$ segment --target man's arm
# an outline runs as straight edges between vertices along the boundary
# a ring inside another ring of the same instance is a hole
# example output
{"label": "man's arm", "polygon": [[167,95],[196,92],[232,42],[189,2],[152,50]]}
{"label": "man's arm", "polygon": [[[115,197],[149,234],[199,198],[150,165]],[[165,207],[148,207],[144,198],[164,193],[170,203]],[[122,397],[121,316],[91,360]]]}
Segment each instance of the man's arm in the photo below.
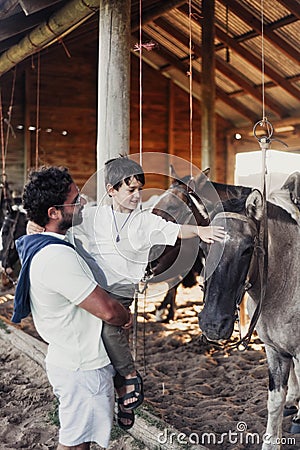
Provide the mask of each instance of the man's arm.
{"label": "man's arm", "polygon": [[82,302],[77,305],[92,314],[106,322],[112,325],[119,326],[123,326],[127,327],[131,322],[131,316],[130,312],[126,309],[116,300],[112,298],[102,289],[98,285],[89,296],[85,298]]}

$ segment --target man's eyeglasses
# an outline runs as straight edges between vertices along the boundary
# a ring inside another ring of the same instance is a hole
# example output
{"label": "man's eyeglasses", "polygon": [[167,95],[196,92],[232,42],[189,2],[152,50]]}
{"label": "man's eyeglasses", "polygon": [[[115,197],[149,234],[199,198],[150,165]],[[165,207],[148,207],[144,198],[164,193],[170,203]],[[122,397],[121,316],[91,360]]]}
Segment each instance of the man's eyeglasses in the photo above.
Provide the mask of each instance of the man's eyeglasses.
{"label": "man's eyeglasses", "polygon": [[72,207],[72,206],[76,207],[74,206],[80,206],[81,204],[81,199],[85,198],[79,193],[76,197],[73,202],[69,204],[53,205],[54,207],[58,208],[68,206]]}

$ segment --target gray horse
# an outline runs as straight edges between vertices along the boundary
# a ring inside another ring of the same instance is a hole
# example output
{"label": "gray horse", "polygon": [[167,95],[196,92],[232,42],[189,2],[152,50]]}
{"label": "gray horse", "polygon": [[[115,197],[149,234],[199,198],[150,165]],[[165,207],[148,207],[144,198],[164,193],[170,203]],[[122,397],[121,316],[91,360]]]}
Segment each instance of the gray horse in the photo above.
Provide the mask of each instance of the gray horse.
{"label": "gray horse", "polygon": [[[238,305],[245,291],[245,286],[250,287],[248,305],[249,313],[252,317],[256,309],[260,309],[260,314],[256,329],[265,346],[269,371],[268,412],[268,420],[262,450],[277,450],[281,448],[282,420],[285,403],[291,408],[299,402],[300,367],[300,223],[284,209],[271,203],[267,203],[268,252],[266,256],[268,260],[266,280],[258,269],[258,260],[263,251],[260,245],[259,235],[263,221],[263,200],[259,191],[255,190],[245,198],[235,202],[224,202],[222,212],[217,211],[212,222],[216,225],[222,225],[226,227],[227,234],[223,244],[216,243],[210,247],[206,245],[203,249],[206,255],[206,272],[218,260],[219,262],[212,274],[204,283],[204,307],[199,316],[199,325],[205,336],[210,340],[217,341],[228,340],[232,334]],[[297,211],[295,184],[288,182],[284,188],[294,192],[293,203]],[[300,412],[293,420],[295,424],[300,423]]]}

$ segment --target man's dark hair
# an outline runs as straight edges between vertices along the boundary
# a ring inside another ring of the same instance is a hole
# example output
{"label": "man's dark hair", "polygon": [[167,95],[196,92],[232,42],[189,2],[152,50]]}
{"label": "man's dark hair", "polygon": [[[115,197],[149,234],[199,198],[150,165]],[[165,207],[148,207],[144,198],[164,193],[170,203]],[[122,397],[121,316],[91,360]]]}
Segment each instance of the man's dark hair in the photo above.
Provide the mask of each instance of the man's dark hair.
{"label": "man's dark hair", "polygon": [[69,173],[67,168],[63,167],[42,167],[37,170],[30,171],[28,183],[24,186],[23,203],[24,207],[27,212],[28,218],[43,227],[49,222],[48,213],[49,208],[56,205],[61,205],[65,202],[70,189],[70,187],[73,182],[71,175]]}
{"label": "man's dark hair", "polygon": [[105,164],[105,185],[110,184],[117,190],[118,190],[124,181],[128,186],[133,178],[134,178],[143,185],[145,184],[145,176],[142,168],[139,164],[125,156],[121,156],[113,159],[108,160]]}

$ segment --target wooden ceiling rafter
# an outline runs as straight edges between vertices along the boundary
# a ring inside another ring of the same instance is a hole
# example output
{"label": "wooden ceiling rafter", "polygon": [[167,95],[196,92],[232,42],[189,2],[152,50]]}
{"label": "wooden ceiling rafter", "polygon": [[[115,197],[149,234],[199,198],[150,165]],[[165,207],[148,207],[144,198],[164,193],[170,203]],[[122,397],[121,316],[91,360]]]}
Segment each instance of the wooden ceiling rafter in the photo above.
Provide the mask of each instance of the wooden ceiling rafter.
{"label": "wooden ceiling rafter", "polygon": [[[160,2],[159,6],[151,8],[147,9],[149,10],[144,10],[142,16],[142,26],[146,24],[171,10],[171,9],[176,8],[182,5],[187,1],[185,0],[165,0]],[[137,17],[132,20],[131,25],[131,29],[132,33],[138,30],[140,25],[140,19],[141,18]]]}
{"label": "wooden ceiling rafter", "polygon": [[[249,63],[255,67],[259,71],[261,71],[261,59],[240,45],[238,38],[232,38],[219,27],[216,24],[215,29],[216,37],[226,46],[232,49]],[[282,88],[298,100],[300,100],[300,90],[291,84],[287,79],[283,77],[277,72],[269,65],[265,61],[264,67],[265,75],[269,77],[274,83]],[[183,5],[178,9],[182,12],[188,17],[189,15],[189,11],[187,5]],[[195,12],[199,15],[199,11],[196,8]]]}
{"label": "wooden ceiling rafter", "polygon": [[2,75],[6,72],[25,59],[38,51],[55,42],[64,34],[68,34],[69,33],[98,11],[98,0],[73,0],[54,13],[38,26],[35,27],[31,32],[26,34],[24,38],[14,46],[10,48],[0,56],[0,75]]}
{"label": "wooden ceiling rafter", "polygon": [[[261,89],[251,83],[243,74],[226,62],[216,54],[216,69],[234,82],[242,88],[242,91],[246,92],[257,100],[261,101]],[[189,44],[189,37],[177,29],[164,18],[159,18],[154,21],[154,24],[158,26],[164,31],[171,35],[183,45],[188,48]],[[288,111],[277,102],[272,100],[272,98],[266,94],[265,99],[266,103],[271,110],[277,114],[280,118],[288,117]],[[200,45],[193,42],[193,52],[196,56],[196,58],[201,57],[202,50]]]}
{"label": "wooden ceiling rafter", "polygon": [[299,2],[295,0],[277,0],[278,2],[284,6],[298,19],[300,19],[300,15]]}
{"label": "wooden ceiling rafter", "polygon": [[[217,88],[217,93],[221,100],[229,106],[237,111],[241,115],[249,120],[257,119],[257,115],[252,111],[241,103],[234,99],[229,96],[231,95],[227,93],[220,88]],[[183,60],[175,57],[170,51],[160,44],[158,54],[162,56],[168,63],[171,68],[175,68],[181,71],[182,73],[187,74],[189,69],[188,58],[186,58]],[[201,74],[195,69],[193,69],[193,80],[200,84],[201,82]],[[143,34],[145,38],[151,40],[151,36],[149,36],[144,30]],[[162,66],[160,70],[162,72],[167,70],[167,66]],[[152,50],[152,52],[156,52],[156,50]]]}
{"label": "wooden ceiling rafter", "polygon": [[2,3],[0,13],[0,21],[2,17],[10,17],[8,16],[14,14],[17,7],[19,7],[19,0],[7,0]]}
{"label": "wooden ceiling rafter", "polygon": [[[257,35],[261,35],[262,27],[261,21],[253,16],[253,14],[248,10],[239,2],[236,0],[218,0],[225,6],[230,8],[241,20],[254,29]],[[299,64],[300,58],[300,52],[277,34],[267,26],[264,26],[264,39],[266,39],[270,42],[288,57],[295,61]]]}
{"label": "wooden ceiling rafter", "polygon": [[[230,37],[222,30],[216,26],[216,37],[242,57],[249,63],[254,66],[257,70],[261,71],[261,60],[256,56],[240,45],[235,39]],[[283,77],[277,72],[269,65],[266,62],[264,66],[265,75],[271,79],[275,84],[279,86],[285,90],[294,97],[300,101],[300,90],[292,85],[287,79]]]}

